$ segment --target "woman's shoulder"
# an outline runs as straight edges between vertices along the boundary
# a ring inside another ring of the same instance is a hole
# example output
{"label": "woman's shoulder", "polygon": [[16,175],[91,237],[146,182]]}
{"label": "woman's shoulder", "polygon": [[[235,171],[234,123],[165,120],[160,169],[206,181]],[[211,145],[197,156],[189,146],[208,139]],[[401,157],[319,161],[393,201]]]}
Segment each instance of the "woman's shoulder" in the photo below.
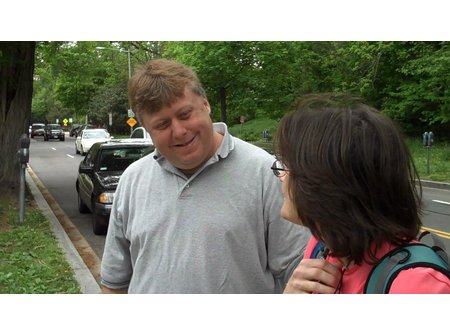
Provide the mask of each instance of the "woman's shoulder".
{"label": "woman's shoulder", "polygon": [[445,293],[450,294],[450,280],[446,275],[435,269],[427,267],[417,267],[400,271],[399,273],[393,282],[390,289],[390,293],[396,293],[415,294],[419,293],[428,294]]}

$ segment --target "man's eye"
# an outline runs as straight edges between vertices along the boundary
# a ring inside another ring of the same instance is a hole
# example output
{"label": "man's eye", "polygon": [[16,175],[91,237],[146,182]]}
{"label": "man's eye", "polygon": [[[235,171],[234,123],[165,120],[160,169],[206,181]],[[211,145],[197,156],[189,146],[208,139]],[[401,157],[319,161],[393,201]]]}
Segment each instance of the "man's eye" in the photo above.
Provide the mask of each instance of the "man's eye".
{"label": "man's eye", "polygon": [[158,130],[161,130],[167,128],[169,123],[167,122],[161,122],[157,124],[156,124],[154,128]]}
{"label": "man's eye", "polygon": [[189,118],[191,113],[191,110],[184,112],[179,115],[179,119],[184,120]]}

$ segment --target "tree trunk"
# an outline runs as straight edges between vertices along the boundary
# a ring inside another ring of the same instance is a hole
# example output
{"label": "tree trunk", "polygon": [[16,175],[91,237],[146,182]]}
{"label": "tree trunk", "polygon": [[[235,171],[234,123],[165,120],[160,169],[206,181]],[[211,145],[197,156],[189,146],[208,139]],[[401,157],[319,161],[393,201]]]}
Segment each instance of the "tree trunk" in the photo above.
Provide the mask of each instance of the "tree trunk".
{"label": "tree trunk", "polygon": [[33,83],[34,61],[36,42],[24,42],[0,42],[0,192],[12,189],[18,189],[19,183],[20,166],[18,161],[17,152],[19,148],[19,139],[22,134],[28,134],[28,128],[30,123],[32,98]]}
{"label": "tree trunk", "polygon": [[227,121],[227,112],[226,93],[226,88],[224,87],[220,87],[219,90],[219,96],[221,107],[221,116],[220,121],[226,123]]}

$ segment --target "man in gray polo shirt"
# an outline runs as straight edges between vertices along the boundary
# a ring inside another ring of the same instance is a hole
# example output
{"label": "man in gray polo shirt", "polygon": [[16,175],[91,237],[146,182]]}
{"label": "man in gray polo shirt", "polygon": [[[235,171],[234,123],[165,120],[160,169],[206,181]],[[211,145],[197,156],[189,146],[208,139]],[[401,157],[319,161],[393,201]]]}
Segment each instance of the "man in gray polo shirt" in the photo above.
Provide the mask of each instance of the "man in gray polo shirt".
{"label": "man in gray polo shirt", "polygon": [[115,195],[101,268],[102,293],[281,293],[302,256],[310,234],[306,228],[280,219],[280,209],[283,201],[280,184],[269,169],[275,159],[263,150],[230,135],[224,123],[212,123],[210,105],[195,72],[181,64],[166,60],[153,60],[135,74],[129,81],[129,97],[131,105],[141,123],[150,134],[156,149],[153,153],[132,164],[122,175]]}

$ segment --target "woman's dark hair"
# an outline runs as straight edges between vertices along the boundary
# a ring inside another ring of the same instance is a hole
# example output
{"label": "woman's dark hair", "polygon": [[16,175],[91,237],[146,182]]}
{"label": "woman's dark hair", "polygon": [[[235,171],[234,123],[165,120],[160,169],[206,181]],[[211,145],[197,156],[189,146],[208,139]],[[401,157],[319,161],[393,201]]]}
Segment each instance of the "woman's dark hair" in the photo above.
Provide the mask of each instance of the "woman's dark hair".
{"label": "woman's dark hair", "polygon": [[376,249],[385,241],[396,245],[415,238],[421,226],[420,213],[422,191],[419,183],[419,192],[416,188],[414,179],[419,178],[407,146],[395,124],[386,116],[375,109],[365,104],[359,98],[343,94],[320,94],[318,95],[306,95],[298,100],[293,111],[284,116],[280,122],[275,140],[276,151],[281,160],[289,171],[289,180],[288,189],[303,225],[309,228],[314,236],[325,241],[335,257],[349,257],[359,265],[363,260],[367,252],[367,262],[375,262]]}

